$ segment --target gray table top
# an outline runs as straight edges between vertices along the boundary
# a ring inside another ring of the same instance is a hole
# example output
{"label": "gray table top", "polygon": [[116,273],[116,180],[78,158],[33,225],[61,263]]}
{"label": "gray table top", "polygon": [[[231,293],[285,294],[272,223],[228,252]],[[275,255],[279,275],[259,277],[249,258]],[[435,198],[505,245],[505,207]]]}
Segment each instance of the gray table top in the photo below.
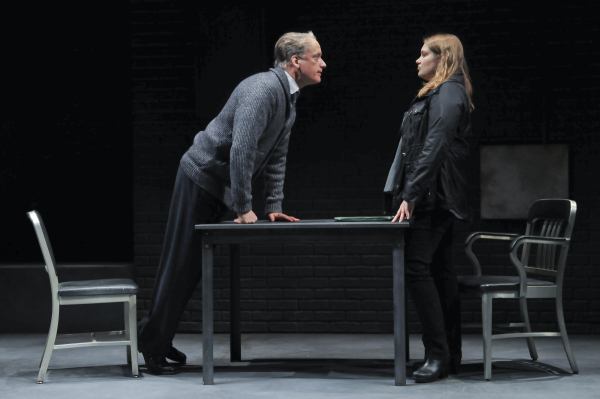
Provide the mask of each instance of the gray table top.
{"label": "gray table top", "polygon": [[316,220],[301,220],[298,222],[292,222],[282,221],[272,222],[265,220],[260,220],[253,224],[239,224],[232,221],[226,221],[214,224],[199,224],[194,227],[198,230],[234,230],[238,229],[251,230],[274,229],[333,229],[337,228],[352,229],[392,229],[405,228],[409,227],[409,222],[405,221],[401,223],[392,223],[388,221],[378,222],[337,222],[332,219],[320,219]]}

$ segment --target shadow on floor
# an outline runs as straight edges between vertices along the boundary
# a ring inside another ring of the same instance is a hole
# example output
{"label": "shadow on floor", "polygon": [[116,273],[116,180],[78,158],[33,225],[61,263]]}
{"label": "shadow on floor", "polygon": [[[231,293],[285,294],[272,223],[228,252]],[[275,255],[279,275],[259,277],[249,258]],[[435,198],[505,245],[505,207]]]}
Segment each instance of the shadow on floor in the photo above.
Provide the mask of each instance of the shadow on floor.
{"label": "shadow on floor", "polygon": [[[248,378],[289,378],[332,379],[336,380],[351,379],[394,379],[394,360],[370,359],[281,359],[255,359],[215,367],[213,371],[223,377]],[[551,381],[573,376],[572,372],[537,361],[525,360],[512,360],[493,362],[492,382],[502,383]],[[73,381],[121,378],[132,378],[130,365],[103,366],[49,369],[45,382],[62,381],[66,383]],[[468,382],[483,382],[483,363],[468,363],[462,365],[460,374],[451,376],[452,379]],[[201,378],[202,365],[181,365],[176,376],[166,375],[162,377],[177,379]],[[12,378],[33,383],[37,383],[37,371],[20,371],[10,375]],[[407,365],[407,376],[409,379],[413,371],[412,363],[420,360],[412,360]],[[142,363],[139,378],[143,378],[148,371]]]}
{"label": "shadow on floor", "polygon": [[[320,378],[324,379],[359,378],[393,378],[393,360],[357,359],[293,359],[279,358],[277,359],[256,359],[248,361],[237,362],[226,365],[214,367],[214,372],[224,375],[233,373],[239,377],[245,375],[252,378],[261,374],[270,374],[270,377],[289,378]],[[179,373],[201,373],[203,367],[199,365],[181,365]],[[407,372],[412,373],[411,369],[407,366]]]}
{"label": "shadow on floor", "polygon": [[[372,378],[394,378],[394,360],[370,359],[292,359],[281,358],[277,359],[256,359],[219,366],[215,366],[214,371],[222,375],[233,374],[237,377],[258,378],[261,373],[268,374],[272,377],[287,378],[353,379]],[[542,380],[549,380],[572,376],[573,374],[569,371],[537,361],[525,360],[514,360],[510,361],[497,361],[493,363],[492,381]],[[460,374],[451,376],[455,379],[467,381],[483,381],[483,374],[484,368],[482,363],[468,363],[462,365]],[[202,365],[183,365],[179,367],[179,374],[194,373],[202,373]],[[410,361],[407,365],[407,376],[409,379],[414,369],[412,365],[421,359]],[[142,371],[146,368],[142,366]]]}
{"label": "shadow on floor", "polygon": [[[574,375],[571,371],[549,365],[542,362],[529,360],[511,360],[509,361],[494,361],[492,364],[492,381],[497,382],[502,382],[529,381],[536,382],[554,380],[560,379],[566,377],[570,377]],[[486,382],[483,377],[484,369],[483,363],[469,363],[461,365],[460,374],[451,376],[458,380],[473,382],[479,381]]]}
{"label": "shadow on floor", "polygon": [[[62,368],[49,368],[44,381],[47,382],[53,380],[63,380],[67,381],[71,379],[93,379],[122,378],[124,377],[133,379],[132,373],[130,365],[111,365],[109,366],[96,366],[84,367]],[[9,377],[21,380],[27,380],[37,384],[38,370],[34,371],[20,371],[9,375]],[[142,369],[140,366],[140,375],[136,378],[143,378]]]}

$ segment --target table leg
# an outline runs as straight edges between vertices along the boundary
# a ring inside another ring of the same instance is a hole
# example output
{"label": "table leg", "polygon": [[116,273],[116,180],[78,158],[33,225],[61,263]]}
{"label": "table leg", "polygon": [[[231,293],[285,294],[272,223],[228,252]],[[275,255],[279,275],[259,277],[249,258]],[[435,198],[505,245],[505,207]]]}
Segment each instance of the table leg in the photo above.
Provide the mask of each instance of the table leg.
{"label": "table leg", "polygon": [[202,233],[202,320],[203,342],[203,383],[206,385],[214,385],[213,376],[213,251],[212,236],[206,233]]}
{"label": "table leg", "polygon": [[241,323],[240,272],[240,247],[237,243],[230,245],[230,358],[231,362],[241,362]]}
{"label": "table leg", "polygon": [[405,348],[406,362],[410,362],[410,357],[409,340],[410,342],[409,333],[409,313],[406,309],[406,308],[408,301],[408,293],[406,289],[405,288],[404,303],[404,310],[405,318],[404,316],[405,324]]}
{"label": "table leg", "polygon": [[406,340],[405,325],[405,290],[404,267],[404,231],[398,231],[394,238],[393,247],[393,291],[394,333],[394,347],[395,359],[394,363],[395,381],[395,386],[406,386],[406,348],[405,344]]}

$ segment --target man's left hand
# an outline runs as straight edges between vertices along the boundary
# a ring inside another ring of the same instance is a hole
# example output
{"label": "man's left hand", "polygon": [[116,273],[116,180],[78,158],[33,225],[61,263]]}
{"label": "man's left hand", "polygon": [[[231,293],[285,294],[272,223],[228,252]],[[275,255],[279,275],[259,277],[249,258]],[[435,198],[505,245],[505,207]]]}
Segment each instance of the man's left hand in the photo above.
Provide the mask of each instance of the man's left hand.
{"label": "man's left hand", "polygon": [[271,222],[275,222],[277,220],[283,220],[293,222],[297,222],[300,220],[299,219],[292,216],[288,216],[284,214],[280,213],[271,213],[268,215]]}

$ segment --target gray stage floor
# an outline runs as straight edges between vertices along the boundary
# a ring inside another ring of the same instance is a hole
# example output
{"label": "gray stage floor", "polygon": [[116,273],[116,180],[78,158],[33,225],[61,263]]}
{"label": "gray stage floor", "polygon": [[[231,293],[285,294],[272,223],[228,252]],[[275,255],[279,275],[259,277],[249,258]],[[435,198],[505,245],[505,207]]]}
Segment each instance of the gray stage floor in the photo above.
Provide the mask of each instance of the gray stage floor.
{"label": "gray stage floor", "polygon": [[[243,334],[241,363],[229,363],[228,335],[215,335],[215,386],[202,386],[201,335],[188,334],[176,336],[175,345],[188,355],[188,365],[182,366],[180,375],[156,376],[144,372],[143,359],[140,354],[141,374],[137,379],[131,378],[131,369],[127,366],[124,348],[116,347],[58,350],[53,353],[45,383],[41,385],[36,384],[37,371],[46,335],[34,334],[0,334],[0,398],[79,398],[287,398],[417,398],[447,397],[456,398],[600,398],[600,367],[598,363],[600,340],[597,336],[572,336],[571,341],[580,369],[580,375],[572,374],[559,338],[536,339],[540,359],[536,363],[529,360],[525,339],[494,341],[494,358],[493,381],[483,381],[481,336],[469,335],[464,337],[463,373],[434,383],[416,384],[410,379],[406,388],[393,385],[393,335]],[[411,339],[411,359],[422,359],[423,351],[419,336],[413,335]],[[413,371],[409,366],[408,375]]]}

